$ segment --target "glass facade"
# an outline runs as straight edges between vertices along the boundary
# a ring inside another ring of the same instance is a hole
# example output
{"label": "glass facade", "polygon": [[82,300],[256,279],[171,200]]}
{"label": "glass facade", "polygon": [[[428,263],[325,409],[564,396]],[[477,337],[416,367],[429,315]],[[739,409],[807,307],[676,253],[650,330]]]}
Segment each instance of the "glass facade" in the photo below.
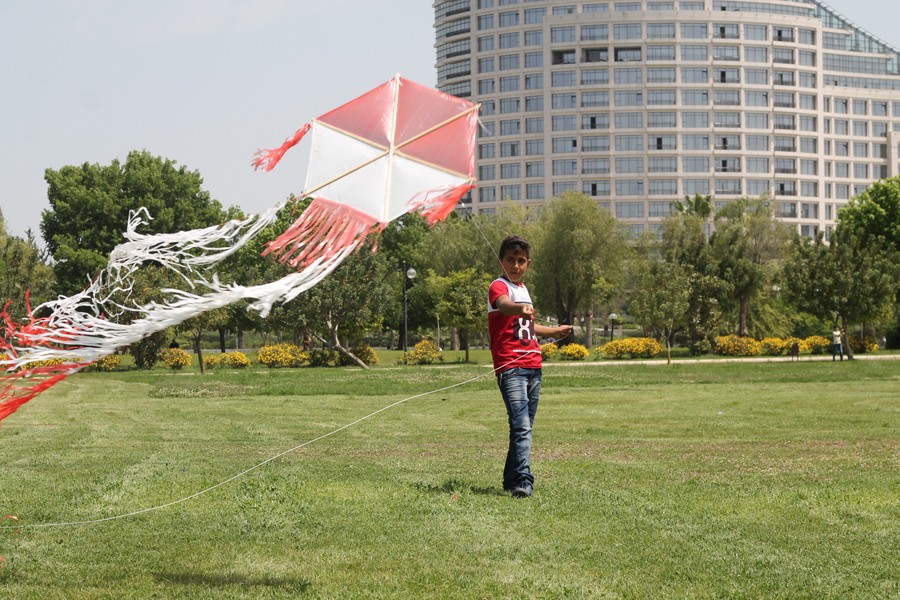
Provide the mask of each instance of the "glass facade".
{"label": "glass facade", "polygon": [[563,5],[553,1],[487,2],[452,0],[434,3],[438,88],[482,104],[477,160],[481,183],[466,202],[468,211],[493,212],[503,200],[536,206],[567,190],[579,190],[595,198],[619,218],[649,231],[667,214],[669,202],[694,194],[710,194],[720,203],[745,195],[769,194],[778,205],[781,217],[808,231],[829,231],[841,205],[878,178],[900,175],[900,53],[816,0],[569,2]]}

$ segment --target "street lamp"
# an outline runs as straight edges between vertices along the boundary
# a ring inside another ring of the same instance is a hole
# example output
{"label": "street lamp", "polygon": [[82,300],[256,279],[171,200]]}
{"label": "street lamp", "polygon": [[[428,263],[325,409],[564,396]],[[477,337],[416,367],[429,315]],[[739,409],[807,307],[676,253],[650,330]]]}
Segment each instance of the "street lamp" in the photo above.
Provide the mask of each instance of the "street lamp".
{"label": "street lamp", "polygon": [[615,320],[619,317],[615,312],[609,314],[608,318],[609,318],[611,324],[610,331],[610,342],[612,342],[614,337]]}
{"label": "street lamp", "polygon": [[404,281],[402,298],[403,308],[403,350],[405,353],[408,349],[408,341],[407,302],[407,297],[408,283],[417,276],[417,272],[413,267],[405,268],[407,267],[407,263],[405,261],[401,263],[401,269],[406,269],[404,273]]}

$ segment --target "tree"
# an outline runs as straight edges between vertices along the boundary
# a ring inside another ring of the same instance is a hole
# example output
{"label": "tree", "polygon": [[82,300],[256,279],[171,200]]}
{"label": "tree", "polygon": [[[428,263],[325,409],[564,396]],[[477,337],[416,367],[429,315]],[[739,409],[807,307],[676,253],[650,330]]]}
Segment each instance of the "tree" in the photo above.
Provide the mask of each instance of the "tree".
{"label": "tree", "polygon": [[[900,265],[895,257],[884,248],[883,241],[875,240],[865,244],[851,227],[834,236],[830,245],[825,244],[821,233],[815,240],[799,237],[794,240],[792,253],[786,271],[789,275],[785,280],[785,292],[798,308],[820,318],[840,325],[845,332],[851,324],[886,316],[894,307],[894,299],[900,285]],[[852,349],[845,338],[844,346],[852,360]]]}
{"label": "tree", "polygon": [[367,368],[366,364],[350,351],[349,342],[382,325],[385,312],[393,297],[389,283],[389,274],[392,268],[385,255],[373,251],[373,242],[369,242],[346,258],[334,272],[312,288],[285,305],[286,313],[293,315],[304,328],[327,345],[349,357],[362,367]]}
{"label": "tree", "polygon": [[716,229],[710,241],[718,269],[718,275],[728,286],[727,295],[737,307],[737,334],[747,335],[750,304],[766,286],[771,287],[771,281],[777,269],[777,261],[783,258],[790,238],[789,227],[775,219],[773,206],[766,197],[755,199],[743,198],[729,203],[717,211],[715,218]]}
{"label": "tree", "polygon": [[25,301],[26,294],[28,294],[31,306],[34,307],[51,298],[54,284],[53,270],[46,263],[29,229],[24,239],[8,234],[2,212],[0,210],[0,311],[9,300],[8,315],[15,321],[19,321],[28,316]]}
{"label": "tree", "polygon": [[[440,276],[430,270],[426,283],[437,315],[449,325],[461,329],[468,340],[468,332],[485,326],[485,305],[488,288],[492,280],[491,276],[471,266],[470,268],[454,272],[446,276]],[[469,345],[466,344],[465,360],[469,363]]]}
{"label": "tree", "polygon": [[673,212],[680,214],[697,217],[704,221],[710,218],[713,212],[712,196],[696,194],[693,197],[685,196],[684,200],[672,203]]}
{"label": "tree", "polygon": [[188,339],[192,341],[193,349],[198,358],[201,374],[205,373],[205,367],[202,354],[201,340],[204,333],[211,330],[224,326],[228,321],[230,315],[227,308],[219,308],[207,311],[197,316],[187,320],[177,326],[177,330],[185,334]]}
{"label": "tree", "polygon": [[592,309],[596,302],[608,302],[621,287],[624,280],[624,264],[629,248],[625,232],[609,213],[599,208],[596,201],[581,193],[568,192],[545,206],[538,219],[534,243],[534,262],[532,279],[535,299],[539,308],[556,314],[560,323],[573,324],[576,316],[585,315],[589,324],[593,316]]}
{"label": "tree", "polygon": [[886,251],[900,251],[900,176],[875,182],[838,211],[839,230],[853,230],[860,239],[860,243],[866,245],[875,240],[882,239]]}
{"label": "tree", "polygon": [[106,166],[85,163],[80,166],[65,166],[57,170],[45,170],[50,207],[42,212],[41,230],[49,251],[55,260],[54,269],[61,293],[70,294],[81,290],[90,278],[106,265],[110,251],[123,240],[122,234],[128,221],[129,212],[145,206],[153,219],[143,230],[147,233],[171,232],[209,226],[226,220],[221,205],[201,189],[202,179],[198,171],[191,171],[171,160],[153,156],[145,150],[130,152],[124,164],[116,160]]}
{"label": "tree", "polygon": [[655,260],[651,260],[646,262],[637,279],[637,285],[630,299],[628,312],[633,315],[641,326],[652,331],[654,335],[665,339],[667,352],[667,363],[671,364],[671,349],[675,333],[686,325],[691,292],[690,277],[687,268],[679,264]]}

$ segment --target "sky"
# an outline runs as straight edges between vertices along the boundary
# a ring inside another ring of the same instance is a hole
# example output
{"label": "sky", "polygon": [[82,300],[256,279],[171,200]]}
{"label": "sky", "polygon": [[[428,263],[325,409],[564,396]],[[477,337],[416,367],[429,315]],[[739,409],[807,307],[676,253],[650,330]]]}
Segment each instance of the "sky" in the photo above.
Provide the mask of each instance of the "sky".
{"label": "sky", "polygon": [[[87,162],[107,165],[141,148],[200,172],[206,190],[225,207],[236,205],[248,213],[258,212],[302,190],[308,153],[303,143],[287,154],[272,173],[254,172],[249,163],[256,149],[276,147],[304,123],[397,75],[431,86],[436,85],[432,0],[251,0],[0,0],[0,201],[9,233],[21,236],[30,228],[40,241],[41,210],[49,208],[44,171]],[[890,0],[828,0],[833,8],[894,47],[900,47],[900,3]]]}

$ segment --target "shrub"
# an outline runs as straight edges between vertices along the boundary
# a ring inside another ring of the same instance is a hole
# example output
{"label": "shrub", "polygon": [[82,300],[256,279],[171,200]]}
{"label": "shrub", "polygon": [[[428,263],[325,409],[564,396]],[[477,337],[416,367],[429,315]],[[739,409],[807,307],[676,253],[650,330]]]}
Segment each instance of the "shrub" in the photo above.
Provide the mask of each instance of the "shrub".
{"label": "shrub", "polygon": [[784,346],[788,353],[795,342],[798,344],[799,352],[802,353],[807,353],[810,351],[810,347],[805,340],[795,337],[788,337],[783,340]]}
{"label": "shrub", "polygon": [[[378,358],[373,348],[366,344],[350,347],[350,352],[364,363],[368,365],[378,364]],[[348,356],[343,353],[339,353],[339,365],[344,366],[357,366],[357,363]]]}
{"label": "shrub", "polygon": [[210,354],[203,357],[203,361],[204,367],[210,369],[214,369],[223,366],[223,354]]}
{"label": "shrub", "polygon": [[186,351],[180,348],[166,348],[160,353],[160,357],[165,364],[173,370],[180,369],[186,366],[190,366],[192,362],[192,356]]}
{"label": "shrub", "polygon": [[401,364],[431,364],[439,361],[443,361],[443,357],[439,350],[438,346],[433,342],[429,340],[423,340],[415,345],[413,349],[403,354],[400,360]]}
{"label": "shrub", "polygon": [[340,357],[340,353],[334,350],[328,349],[314,349],[309,352],[309,364],[313,367],[325,367],[334,366],[338,364]]}
{"label": "shrub", "polygon": [[564,346],[559,350],[559,355],[562,360],[585,360],[590,354],[586,347],[577,343],[572,343]]}
{"label": "shrub", "polygon": [[716,345],[715,350],[717,354],[727,356],[755,356],[760,354],[761,350],[761,344],[755,339],[748,337],[733,335],[716,337]]}
{"label": "shrub", "polygon": [[260,348],[257,354],[257,361],[271,368],[284,367],[298,367],[310,362],[310,355],[304,351],[297,345],[286,343],[280,343],[273,345],[267,345]]}
{"label": "shrub", "polygon": [[119,355],[115,354],[109,354],[94,361],[84,370],[91,371],[95,370],[102,371],[114,371],[119,367],[121,359]]}
{"label": "shrub", "polygon": [[141,340],[132,344],[129,347],[129,351],[133,357],[137,367],[141,369],[152,369],[160,359],[163,346],[167,339],[167,334],[164,330],[149,335]]}
{"label": "shrub", "polygon": [[659,354],[663,351],[663,347],[656,339],[643,337],[645,338],[627,338],[609,342],[596,351],[599,357],[601,355],[611,358],[619,359],[628,356],[632,358],[652,358]]}
{"label": "shrub", "polygon": [[806,338],[804,341],[808,350],[813,354],[823,354],[829,351],[833,344],[829,339],[819,335],[814,335]]}
{"label": "shrub", "polygon": [[771,356],[776,356],[784,354],[790,349],[790,344],[786,344],[786,342],[780,338],[768,337],[760,340],[760,347],[762,355]]}
{"label": "shrub", "polygon": [[552,342],[545,343],[541,347],[541,352],[543,360],[549,360],[553,359],[557,357],[559,353],[559,348],[556,344]]}
{"label": "shrub", "polygon": [[221,360],[227,367],[234,368],[245,368],[250,366],[251,362],[247,356],[243,352],[237,351],[233,351],[221,355]]}
{"label": "shrub", "polygon": [[848,342],[853,352],[859,354],[869,352],[876,352],[879,348],[878,344],[875,338],[871,336],[865,336],[863,339],[858,336],[849,336]]}
{"label": "shrub", "polygon": [[22,370],[37,368],[56,366],[64,364],[67,361],[64,359],[59,358],[55,359],[47,359],[32,361],[23,365],[19,368],[20,372]]}

